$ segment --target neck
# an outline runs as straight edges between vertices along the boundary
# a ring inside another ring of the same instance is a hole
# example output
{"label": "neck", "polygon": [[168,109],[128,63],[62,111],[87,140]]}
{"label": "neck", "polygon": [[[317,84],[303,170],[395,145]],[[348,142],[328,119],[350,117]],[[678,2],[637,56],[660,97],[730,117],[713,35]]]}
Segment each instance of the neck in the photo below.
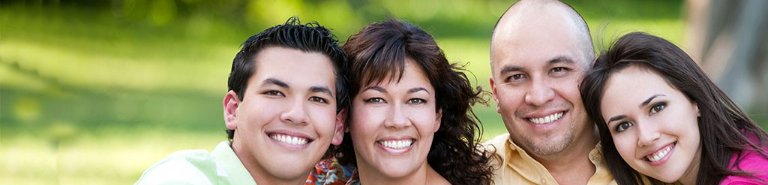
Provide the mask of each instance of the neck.
{"label": "neck", "polygon": [[587,134],[583,134],[579,137],[575,138],[571,144],[562,151],[551,155],[542,156],[531,153],[528,153],[546,168],[559,184],[586,184],[591,176],[593,176],[596,170],[595,166],[590,159],[589,154],[594,149],[598,142],[597,132]]}
{"label": "neck", "polygon": [[690,165],[686,171],[681,177],[679,181],[683,184],[686,185],[691,185],[696,184],[697,179],[699,170],[700,170],[700,166],[701,160],[700,161],[701,155],[701,146],[699,146],[693,159],[692,160]]}

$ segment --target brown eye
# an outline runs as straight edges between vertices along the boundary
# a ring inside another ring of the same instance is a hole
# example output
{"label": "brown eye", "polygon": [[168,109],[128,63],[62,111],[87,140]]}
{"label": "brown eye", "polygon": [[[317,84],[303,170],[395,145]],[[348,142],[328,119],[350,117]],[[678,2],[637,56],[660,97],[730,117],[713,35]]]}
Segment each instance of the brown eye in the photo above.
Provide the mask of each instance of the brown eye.
{"label": "brown eye", "polygon": [[655,114],[661,111],[665,108],[665,104],[663,103],[659,103],[661,104],[654,105],[650,110],[650,114]]}
{"label": "brown eye", "polygon": [[273,96],[284,96],[282,97],[286,96],[281,92],[279,91],[270,90],[271,91],[266,91],[262,94]]}
{"label": "brown eye", "polygon": [[629,128],[630,127],[634,125],[630,122],[621,122],[623,123],[619,123],[616,127],[616,132],[622,132]]}
{"label": "brown eye", "polygon": [[511,75],[504,81],[508,82],[519,81],[524,79],[527,77],[523,74],[515,74]]}
{"label": "brown eye", "polygon": [[310,99],[308,100],[321,103],[326,103],[327,105],[328,101],[325,99],[320,97],[310,97]]}
{"label": "brown eye", "polygon": [[426,100],[419,98],[412,98],[414,99],[409,99],[408,102],[410,104],[422,104],[426,103]]}
{"label": "brown eye", "polygon": [[364,102],[369,103],[385,103],[387,102],[383,100],[385,99],[379,98],[370,98],[365,100],[364,101]]}

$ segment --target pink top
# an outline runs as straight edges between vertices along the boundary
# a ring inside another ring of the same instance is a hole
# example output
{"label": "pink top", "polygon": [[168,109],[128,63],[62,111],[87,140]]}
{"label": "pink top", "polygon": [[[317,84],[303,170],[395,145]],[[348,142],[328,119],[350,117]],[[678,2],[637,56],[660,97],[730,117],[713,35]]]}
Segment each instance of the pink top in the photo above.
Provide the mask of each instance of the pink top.
{"label": "pink top", "polygon": [[[750,173],[758,178],[747,176],[728,176],[719,184],[724,185],[763,185],[768,184],[768,160],[762,155],[756,151],[743,151],[740,155],[742,159],[738,165],[742,171]],[[736,154],[732,158],[729,164],[731,170],[737,170],[740,169],[735,167],[734,163],[737,157]],[[754,143],[758,143],[759,142],[755,136],[749,136],[748,138]],[[768,147],[764,147],[763,150],[768,152]]]}

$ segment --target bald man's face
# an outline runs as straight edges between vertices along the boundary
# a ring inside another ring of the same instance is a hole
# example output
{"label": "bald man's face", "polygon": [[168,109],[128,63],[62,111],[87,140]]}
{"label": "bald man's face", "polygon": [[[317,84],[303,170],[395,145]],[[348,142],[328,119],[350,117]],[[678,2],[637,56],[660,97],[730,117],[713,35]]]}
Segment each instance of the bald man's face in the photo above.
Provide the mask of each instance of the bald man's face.
{"label": "bald man's face", "polygon": [[575,37],[578,35],[574,24],[567,18],[566,14],[550,8],[550,10],[541,10],[534,16],[506,16],[500,20],[494,33],[491,46],[492,76],[490,81],[494,99],[497,104],[497,111],[501,116],[514,142],[527,151],[539,156],[556,154],[567,150],[572,143],[594,139],[592,133],[594,128],[585,111],[581,99],[578,86],[589,65]]}

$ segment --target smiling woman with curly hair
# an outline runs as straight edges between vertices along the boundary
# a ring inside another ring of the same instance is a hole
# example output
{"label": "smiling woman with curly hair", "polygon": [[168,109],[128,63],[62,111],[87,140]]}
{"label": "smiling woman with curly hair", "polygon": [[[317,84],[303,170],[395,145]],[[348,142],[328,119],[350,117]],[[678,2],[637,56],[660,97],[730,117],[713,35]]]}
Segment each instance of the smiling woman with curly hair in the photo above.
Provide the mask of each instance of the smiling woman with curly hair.
{"label": "smiling woman with curly hair", "polygon": [[[478,119],[471,109],[472,104],[483,101],[480,88],[474,89],[459,66],[449,63],[442,51],[430,35],[415,25],[402,21],[390,19],[382,22],[373,23],[349,38],[343,48],[348,54],[350,62],[348,69],[351,104],[345,126],[347,132],[341,145],[337,152],[337,160],[341,165],[357,167],[351,173],[348,167],[345,174],[352,174],[351,178],[339,178],[347,184],[426,184],[492,184],[492,170],[488,163],[491,156],[478,150],[480,136],[474,133],[481,131]],[[319,169],[314,178],[320,177],[316,184],[330,183],[321,174],[329,172]]]}

